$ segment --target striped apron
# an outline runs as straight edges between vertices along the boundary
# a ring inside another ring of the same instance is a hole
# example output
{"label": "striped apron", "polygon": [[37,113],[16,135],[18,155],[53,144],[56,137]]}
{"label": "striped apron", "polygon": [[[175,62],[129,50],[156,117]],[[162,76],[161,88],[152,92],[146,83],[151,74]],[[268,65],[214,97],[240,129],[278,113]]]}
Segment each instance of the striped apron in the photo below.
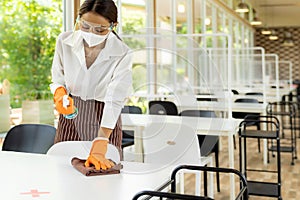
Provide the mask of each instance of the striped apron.
{"label": "striped apron", "polygon": [[[104,102],[93,100],[89,100],[83,101],[80,97],[72,96],[74,101],[74,105],[78,108],[78,115],[73,119],[67,119],[61,115],[59,116],[59,120],[55,139],[55,143],[62,141],[90,141],[98,136],[98,131],[100,127],[104,105]],[[121,156],[122,154],[121,146],[122,142],[121,116],[117,121],[116,125],[111,134],[109,140],[109,142],[117,147]]]}

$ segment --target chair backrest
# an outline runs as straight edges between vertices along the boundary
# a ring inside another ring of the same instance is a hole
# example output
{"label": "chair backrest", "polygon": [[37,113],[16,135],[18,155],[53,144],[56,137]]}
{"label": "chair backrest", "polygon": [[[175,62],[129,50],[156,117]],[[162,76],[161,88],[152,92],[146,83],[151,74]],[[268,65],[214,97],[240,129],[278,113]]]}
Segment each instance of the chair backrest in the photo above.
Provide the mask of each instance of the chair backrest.
{"label": "chair backrest", "polygon": [[295,117],[296,115],[297,106],[296,105],[294,102],[286,101],[279,101],[277,102],[269,102],[266,108],[266,111],[268,115],[272,115],[285,116]]}
{"label": "chair backrest", "polygon": [[260,102],[256,99],[250,98],[238,98],[240,99],[236,99],[235,102],[244,103],[258,103]]}
{"label": "chair backrest", "polygon": [[291,92],[288,94],[282,95],[281,101],[285,102],[292,101],[297,102],[297,97],[296,99],[297,95],[293,95],[293,93]]}
{"label": "chair backrest", "polygon": [[[273,85],[269,88],[277,88],[277,86],[275,85]],[[279,86],[280,89],[284,88],[284,86]]]}
{"label": "chair backrest", "polygon": [[215,102],[219,100],[216,98],[202,97],[197,97],[197,101],[215,101]]}
{"label": "chair backrest", "polygon": [[46,153],[50,147],[54,144],[54,140],[56,132],[56,128],[52,126],[44,124],[21,124],[16,126],[15,126],[9,130],[4,140],[4,142],[2,148],[3,151],[15,151],[20,152],[35,153],[46,154]]}
{"label": "chair backrest", "polygon": [[263,93],[259,92],[248,92],[244,94],[246,95],[250,95],[263,96]]}
{"label": "chair backrest", "polygon": [[[92,145],[92,141],[64,141],[55,144],[47,151],[47,155],[63,156],[66,157],[70,158],[77,157],[82,159],[86,159],[89,155],[90,150]],[[119,163],[120,161],[120,155],[118,150],[114,145],[110,144],[108,144],[108,150],[107,148],[106,158],[113,160],[114,162]]]}
{"label": "chair backrest", "polygon": [[[208,155],[212,152],[214,148],[218,148],[219,147],[215,145],[218,145],[219,137],[217,136],[202,135],[198,135],[198,139],[200,147],[201,154],[202,156],[206,156]],[[217,117],[215,112],[214,111],[202,110],[184,110],[178,115],[183,116],[188,116],[205,117],[209,117],[213,118]]]}
{"label": "chair backrest", "polygon": [[[128,105],[124,106],[122,110],[121,109],[121,113],[139,114],[142,114],[142,109],[140,107],[136,106],[126,106]],[[122,131],[123,133],[123,138],[129,138],[133,140],[134,138],[134,131],[128,130],[124,130]],[[133,142],[129,143],[132,145],[133,145]]]}
{"label": "chair backrest", "polygon": [[189,116],[204,117],[210,117],[214,118],[217,117],[215,112],[214,111],[202,110],[183,110],[180,114],[179,112],[179,116]]}
{"label": "chair backrest", "polygon": [[[232,117],[235,118],[240,119],[244,119],[247,115],[251,115],[251,117],[253,120],[258,119],[256,118],[260,116],[260,113],[256,113],[240,112],[232,112]],[[256,99],[250,98],[239,98],[241,99],[236,99],[235,102],[246,103],[258,103],[260,102]],[[251,125],[256,125],[259,130],[260,130],[260,124],[258,123],[251,123],[247,124],[250,126]]]}
{"label": "chair backrest", "polygon": [[167,123],[162,122],[160,123],[153,123],[146,127],[143,134],[144,160],[145,163],[157,163],[165,165],[193,164],[200,164],[200,156],[199,143],[198,143],[195,131],[193,128],[183,124]]}
{"label": "chair backrest", "polygon": [[240,94],[239,93],[237,90],[233,89],[231,90],[234,95]]}
{"label": "chair backrest", "polygon": [[178,110],[176,105],[175,104],[175,103],[168,101],[149,101],[149,114],[164,115],[178,115]]}
{"label": "chair backrest", "polygon": [[142,109],[140,107],[136,106],[126,106],[128,105],[124,106],[122,110],[121,109],[121,113],[125,113],[138,114],[142,114]]}

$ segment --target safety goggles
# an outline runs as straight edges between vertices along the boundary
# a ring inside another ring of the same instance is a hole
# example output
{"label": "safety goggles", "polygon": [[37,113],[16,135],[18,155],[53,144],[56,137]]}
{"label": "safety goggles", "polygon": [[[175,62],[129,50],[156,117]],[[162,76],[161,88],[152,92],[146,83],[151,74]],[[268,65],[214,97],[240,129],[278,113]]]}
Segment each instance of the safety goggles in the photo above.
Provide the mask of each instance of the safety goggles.
{"label": "safety goggles", "polygon": [[95,26],[86,21],[82,19],[79,20],[80,28],[81,30],[87,32],[91,31],[96,34],[99,34],[100,35],[105,33],[106,31],[111,29],[111,27],[109,24],[108,26],[100,25]]}

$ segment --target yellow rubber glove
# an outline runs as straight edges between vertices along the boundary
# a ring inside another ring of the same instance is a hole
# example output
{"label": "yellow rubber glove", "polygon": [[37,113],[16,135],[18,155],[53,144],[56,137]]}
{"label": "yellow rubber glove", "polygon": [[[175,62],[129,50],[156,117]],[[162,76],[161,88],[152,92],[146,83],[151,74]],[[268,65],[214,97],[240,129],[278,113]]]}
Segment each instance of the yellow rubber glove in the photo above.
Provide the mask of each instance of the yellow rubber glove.
{"label": "yellow rubber glove", "polygon": [[64,95],[67,95],[67,92],[65,88],[63,87],[59,87],[55,90],[54,97],[54,101],[56,108],[57,111],[61,114],[68,115],[74,113],[75,108],[74,107],[74,103],[72,98],[70,97],[68,97],[69,103],[70,104],[66,107],[63,106],[63,99]]}
{"label": "yellow rubber glove", "polygon": [[107,159],[105,157],[107,151],[108,139],[104,137],[97,137],[93,142],[92,147],[90,151],[90,154],[88,158],[85,163],[86,168],[87,167],[91,167],[89,166],[94,165],[97,171],[98,170],[102,169],[104,170],[108,169],[114,166],[114,163]]}

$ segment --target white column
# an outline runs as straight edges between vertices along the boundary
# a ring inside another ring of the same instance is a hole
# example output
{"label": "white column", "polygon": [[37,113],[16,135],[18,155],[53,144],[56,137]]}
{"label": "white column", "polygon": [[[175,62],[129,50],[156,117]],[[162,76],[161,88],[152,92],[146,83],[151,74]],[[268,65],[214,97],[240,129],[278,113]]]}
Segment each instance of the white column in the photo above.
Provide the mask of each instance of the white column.
{"label": "white column", "polygon": [[63,26],[64,31],[68,31],[73,30],[74,24],[74,1],[64,0],[63,3]]}

